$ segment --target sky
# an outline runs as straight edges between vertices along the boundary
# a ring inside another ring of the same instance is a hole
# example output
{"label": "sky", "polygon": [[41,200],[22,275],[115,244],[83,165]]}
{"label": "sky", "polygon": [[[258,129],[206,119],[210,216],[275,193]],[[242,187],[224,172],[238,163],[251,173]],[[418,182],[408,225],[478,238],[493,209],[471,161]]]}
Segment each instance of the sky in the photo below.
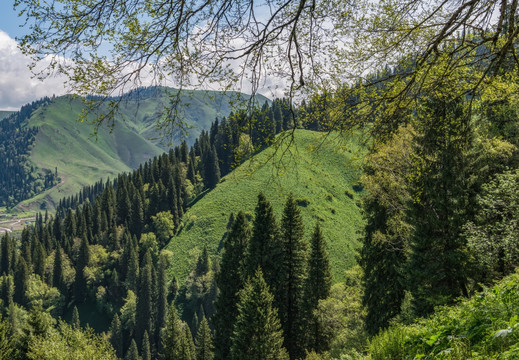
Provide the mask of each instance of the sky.
{"label": "sky", "polygon": [[64,85],[63,79],[55,78],[50,78],[43,82],[33,77],[31,71],[27,68],[31,61],[23,55],[17,47],[17,42],[15,39],[24,35],[27,31],[25,27],[20,27],[23,23],[22,19],[18,17],[12,6],[12,0],[4,0],[0,2],[0,110],[17,110],[23,105],[39,99],[45,96],[60,95],[66,93]]}

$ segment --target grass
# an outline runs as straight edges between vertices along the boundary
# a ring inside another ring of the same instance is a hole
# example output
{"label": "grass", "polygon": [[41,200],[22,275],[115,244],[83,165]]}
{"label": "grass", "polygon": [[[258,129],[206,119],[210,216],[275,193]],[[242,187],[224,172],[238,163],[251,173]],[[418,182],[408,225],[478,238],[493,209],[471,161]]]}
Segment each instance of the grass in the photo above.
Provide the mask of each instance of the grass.
{"label": "grass", "polygon": [[305,226],[305,237],[309,239],[315,223],[319,221],[327,242],[335,282],[344,280],[344,271],[355,263],[354,254],[359,245],[358,232],[364,224],[357,201],[360,195],[352,189],[357,182],[361,173],[357,157],[363,154],[354,139],[347,139],[335,134],[324,139],[322,134],[304,130],[297,130],[294,135],[294,142],[290,147],[284,146],[279,147],[277,153],[273,147],[266,149],[225,177],[215,188],[200,199],[185,213],[183,220],[183,227],[171,240],[167,248],[173,252],[174,258],[171,270],[181,283],[193,267],[198,255],[205,244],[212,255],[219,254],[230,213],[242,210],[253,216],[258,194],[262,190],[274,207],[279,222],[284,204],[290,192],[299,203]]}

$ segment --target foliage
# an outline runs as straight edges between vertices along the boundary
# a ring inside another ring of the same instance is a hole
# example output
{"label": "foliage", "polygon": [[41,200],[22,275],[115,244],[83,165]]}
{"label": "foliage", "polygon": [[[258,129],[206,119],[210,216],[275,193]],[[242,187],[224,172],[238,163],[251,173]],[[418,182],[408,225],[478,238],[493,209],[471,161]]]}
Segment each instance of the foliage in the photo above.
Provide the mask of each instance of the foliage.
{"label": "foliage", "polygon": [[253,277],[249,279],[240,293],[240,300],[238,304],[238,315],[235,323],[232,337],[231,354],[231,358],[236,360],[241,359],[263,360],[288,359],[288,355],[286,351],[283,347],[283,334],[277,313],[277,309],[273,307],[273,302],[274,298],[263,278],[262,272],[259,268]]}
{"label": "foliage", "polygon": [[482,292],[456,306],[439,308],[437,312],[429,319],[424,319],[412,325],[407,326],[399,325],[392,327],[375,337],[370,343],[369,351],[372,359],[404,359],[415,358],[462,359],[487,359],[491,358],[510,359],[516,358],[519,340],[517,332],[517,312],[519,308],[519,298],[518,294],[519,274],[514,274],[505,278],[497,285]]}
{"label": "foliage", "polygon": [[47,360],[84,359],[111,359],[116,360],[115,352],[107,340],[94,334],[92,330],[83,330],[70,326],[64,322],[60,322],[57,329],[53,329],[48,332],[46,336],[35,336],[30,343],[28,355],[29,359]]}
{"label": "foliage", "polygon": [[365,289],[363,297],[363,303],[367,309],[366,324],[369,334],[376,334],[380,329],[388,326],[391,319],[397,315],[400,311],[406,285],[405,267],[408,261],[409,241],[412,231],[412,225],[408,221],[409,206],[411,195],[409,190],[410,180],[409,174],[413,163],[413,152],[411,148],[413,136],[412,128],[399,128],[393,138],[382,144],[377,144],[366,158],[362,180],[366,194],[362,199],[364,214],[367,221],[364,231],[363,244],[359,255],[359,262],[363,270],[363,284]]}
{"label": "foliage", "polygon": [[481,194],[478,198],[478,209],[474,222],[468,222],[465,226],[465,234],[472,259],[475,279],[488,283],[493,279],[500,278],[513,272],[519,261],[519,245],[517,241],[517,223],[518,205],[517,190],[519,186],[519,172],[515,170],[497,174],[493,180],[483,186]]}

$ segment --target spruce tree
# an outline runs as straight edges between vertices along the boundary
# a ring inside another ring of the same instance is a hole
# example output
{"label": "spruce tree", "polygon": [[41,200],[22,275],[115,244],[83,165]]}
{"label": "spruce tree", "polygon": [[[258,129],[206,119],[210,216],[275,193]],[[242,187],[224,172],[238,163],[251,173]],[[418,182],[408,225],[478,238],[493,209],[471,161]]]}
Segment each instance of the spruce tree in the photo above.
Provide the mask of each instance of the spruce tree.
{"label": "spruce tree", "polygon": [[131,343],[127,351],[126,355],[124,359],[127,360],[139,360],[138,348],[134,339],[132,339]]}
{"label": "spruce tree", "polygon": [[34,273],[37,274],[43,279],[43,278],[45,271],[45,259],[47,255],[45,250],[43,246],[40,241],[36,238],[35,240],[35,244],[33,248],[33,257],[32,255],[34,269]]}
{"label": "spruce tree", "polygon": [[71,324],[73,328],[79,329],[80,327],[80,321],[79,314],[78,310],[76,306],[74,306],[71,319]]}
{"label": "spruce tree", "polygon": [[161,329],[165,326],[167,310],[168,302],[167,297],[168,293],[167,282],[167,261],[165,257],[161,256],[159,260],[159,267],[157,277],[158,286],[157,287],[157,299],[156,310],[157,314],[155,324],[156,324],[156,328],[157,340],[158,338],[160,329]]}
{"label": "spruce tree", "polygon": [[181,353],[180,360],[195,360],[196,358],[196,349],[194,343],[192,334],[190,329],[188,325],[184,326],[184,332],[183,336],[181,340]]}
{"label": "spruce tree", "polygon": [[[215,305],[216,312],[213,319],[215,334],[215,359],[223,360],[228,359],[230,355],[231,337],[234,323],[238,313],[237,306],[239,299],[239,291],[243,288],[245,275],[244,263],[243,261],[251,235],[251,231],[246,216],[241,210],[232,222],[231,229],[227,237],[224,241],[220,269],[216,276],[216,280],[219,291]],[[233,217],[232,213],[230,222]]]}
{"label": "spruce tree", "polygon": [[142,360],[151,360],[151,350],[150,343],[147,330],[145,331],[142,342],[141,351],[142,357],[141,355]]}
{"label": "spruce tree", "polygon": [[250,239],[246,260],[247,268],[249,277],[254,275],[258,267],[262,269],[264,278],[270,288],[275,300],[274,304],[278,309],[280,302],[280,288],[283,281],[282,271],[284,258],[283,248],[283,244],[270,201],[269,203],[262,192],[258,196],[258,202],[255,211],[255,216],[251,240]]}
{"label": "spruce tree", "polygon": [[254,277],[248,281],[240,292],[240,300],[238,304],[238,316],[235,323],[232,337],[231,354],[231,360],[286,360],[289,358],[287,353],[283,346],[283,334],[277,313],[277,309],[273,306],[273,296],[270,292],[268,286],[263,278],[261,270],[258,269]]}
{"label": "spruce tree", "polygon": [[204,170],[203,174],[205,186],[210,189],[214,188],[218,183],[220,179],[221,174],[220,173],[219,161],[214,144],[204,155],[203,162],[204,166]]}
{"label": "spruce tree", "polygon": [[407,271],[410,290],[413,297],[413,306],[417,315],[423,316],[432,312],[436,306],[452,303],[457,298],[468,295],[466,273],[467,253],[466,242],[462,234],[462,228],[468,219],[468,215],[472,209],[468,206],[470,179],[475,174],[470,174],[466,154],[469,149],[471,138],[470,118],[464,111],[464,104],[458,99],[448,99],[439,97],[426,100],[425,111],[417,127],[416,152],[421,160],[413,172],[417,174],[411,185],[413,200],[410,216],[414,229],[410,244],[411,250]]}
{"label": "spruce tree", "polygon": [[123,336],[121,323],[118,315],[116,313],[111,323],[110,330],[110,342],[114,348],[116,352],[116,354],[118,358],[122,358],[123,352]]}
{"label": "spruce tree", "polygon": [[212,360],[214,355],[213,350],[213,341],[211,331],[207,319],[203,316],[198,329],[195,343],[196,349],[196,360]]}
{"label": "spruce tree", "polygon": [[55,251],[53,271],[52,278],[52,286],[57,288],[65,297],[66,295],[66,288],[64,283],[63,272],[63,264],[61,248],[58,246]]}
{"label": "spruce tree", "polygon": [[160,358],[164,360],[192,360],[190,359],[185,359],[183,349],[186,343],[184,327],[188,325],[183,324],[177,315],[175,306],[172,303],[169,309],[165,326],[161,334],[161,343]]}
{"label": "spruce tree", "polygon": [[300,334],[303,332],[302,325],[302,302],[303,288],[306,270],[306,245],[303,239],[304,231],[303,221],[298,207],[291,193],[286,202],[284,209],[281,226],[283,245],[283,260],[281,272],[282,280],[280,291],[279,315],[283,329],[285,341],[285,346],[289,354],[291,359],[299,358],[304,355],[304,343],[303,338]]}
{"label": "spruce tree", "polygon": [[311,241],[310,255],[308,261],[308,275],[305,281],[304,288],[303,303],[304,325],[304,333],[306,337],[305,341],[307,350],[320,352],[324,351],[323,344],[325,344],[318,320],[314,314],[314,310],[318,307],[319,300],[327,298],[329,295],[332,283],[332,276],[325,242],[318,222],[316,223]]}
{"label": "spruce tree", "polygon": [[89,244],[85,235],[82,238],[78,256],[76,264],[75,289],[75,300],[80,303],[84,301],[86,297],[87,293],[87,286],[85,277],[83,272],[85,267],[89,265],[90,259],[90,255]]}
{"label": "spruce tree", "polygon": [[152,329],[152,312],[153,314],[152,305],[153,305],[152,298],[152,274],[151,263],[142,269],[140,276],[137,301],[136,320],[136,333],[137,339],[142,339],[145,332],[151,333]]}
{"label": "spruce tree", "polygon": [[19,304],[25,307],[27,298],[26,299],[26,294],[28,287],[29,274],[29,270],[24,259],[20,257],[17,263],[16,270],[14,276],[14,281],[15,285],[14,296],[13,300]]}

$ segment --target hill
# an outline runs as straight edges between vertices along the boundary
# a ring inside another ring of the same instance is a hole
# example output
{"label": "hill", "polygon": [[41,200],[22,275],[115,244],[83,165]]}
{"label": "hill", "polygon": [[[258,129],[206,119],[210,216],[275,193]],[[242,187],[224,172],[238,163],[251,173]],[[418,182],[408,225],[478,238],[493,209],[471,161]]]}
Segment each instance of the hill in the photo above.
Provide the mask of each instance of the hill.
{"label": "hill", "polygon": [[[113,177],[122,172],[126,172],[136,168],[142,163],[166,150],[168,144],[164,144],[160,131],[155,126],[169,100],[167,88],[150,88],[142,91],[121,102],[120,111],[113,127],[102,126],[94,137],[93,126],[76,121],[83,107],[82,99],[70,96],[58,97],[33,112],[26,125],[39,128],[30,156],[31,161],[38,169],[50,169],[53,173],[56,169],[62,182],[52,188],[20,203],[13,211],[18,212],[39,210],[46,207],[52,210],[61,197],[73,194],[80,190],[82,186],[93,183],[101,178]],[[214,118],[227,116],[233,108],[229,102],[248,99],[247,95],[236,93],[211,92],[186,90],[182,92],[180,109],[185,117],[185,122],[191,129],[186,141],[191,144],[203,129],[208,129]],[[172,141],[180,141],[180,134],[177,134]],[[259,101],[267,101],[262,96]]]}
{"label": "hill", "polygon": [[305,236],[308,240],[315,224],[319,220],[327,242],[335,282],[344,279],[343,271],[354,264],[354,250],[358,247],[357,232],[364,224],[357,202],[359,188],[355,186],[361,173],[356,160],[362,151],[353,139],[343,138],[339,135],[331,135],[324,139],[323,134],[306,130],[296,130],[294,134],[294,143],[289,147],[267,148],[223,178],[216,188],[202,196],[186,213],[183,218],[183,226],[171,240],[167,248],[174,253],[172,271],[181,282],[193,267],[198,255],[205,244],[211,254],[218,254],[230,214],[242,210],[253,216],[258,194],[261,190],[272,203],[279,222],[287,195],[291,192],[300,206],[305,225]]}

